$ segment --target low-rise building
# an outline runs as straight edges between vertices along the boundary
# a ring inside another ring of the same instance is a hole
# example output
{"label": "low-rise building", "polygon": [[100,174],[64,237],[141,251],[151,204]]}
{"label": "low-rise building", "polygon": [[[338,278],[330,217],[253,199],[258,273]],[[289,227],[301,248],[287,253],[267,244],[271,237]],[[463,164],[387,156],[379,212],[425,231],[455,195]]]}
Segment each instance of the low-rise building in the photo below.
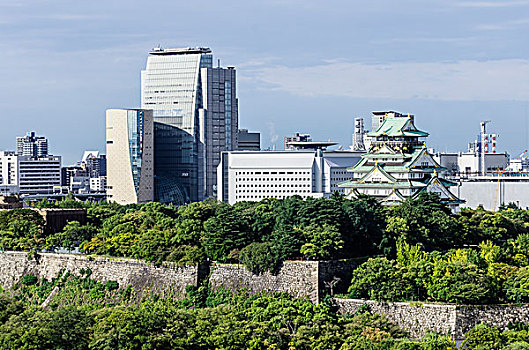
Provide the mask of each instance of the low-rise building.
{"label": "low-rise building", "polygon": [[231,204],[241,201],[257,201],[267,198],[276,198],[280,199],[296,195],[303,197],[329,197],[335,192],[341,193],[345,191],[337,185],[352,178],[352,174],[348,173],[346,169],[360,160],[361,152],[345,151],[325,151],[321,149],[310,149],[294,151],[263,151],[259,152],[243,151],[223,152],[217,173],[218,179],[217,199]]}
{"label": "low-rise building", "polygon": [[61,157],[49,155],[38,157],[16,155],[14,152],[4,151],[0,153],[0,185],[16,189],[18,194],[22,195],[43,195],[53,193],[54,186],[61,186]]}

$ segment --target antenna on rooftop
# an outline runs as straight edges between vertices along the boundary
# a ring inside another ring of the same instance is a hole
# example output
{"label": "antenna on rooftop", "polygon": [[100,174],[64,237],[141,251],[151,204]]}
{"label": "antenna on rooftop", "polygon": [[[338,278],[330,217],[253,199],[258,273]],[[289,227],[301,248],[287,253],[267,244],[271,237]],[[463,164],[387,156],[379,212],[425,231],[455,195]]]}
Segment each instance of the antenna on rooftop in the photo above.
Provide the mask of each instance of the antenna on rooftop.
{"label": "antenna on rooftop", "polygon": [[220,60],[219,58],[218,60],[218,67],[219,69],[221,65]]}

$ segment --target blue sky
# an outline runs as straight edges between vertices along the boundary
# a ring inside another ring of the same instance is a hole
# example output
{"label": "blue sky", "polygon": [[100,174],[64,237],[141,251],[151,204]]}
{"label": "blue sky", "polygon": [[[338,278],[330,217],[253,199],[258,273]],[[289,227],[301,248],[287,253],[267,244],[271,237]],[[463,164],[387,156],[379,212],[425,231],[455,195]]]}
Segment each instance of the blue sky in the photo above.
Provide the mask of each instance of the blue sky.
{"label": "blue sky", "polygon": [[144,67],[148,51],[159,44],[166,47],[209,46],[224,66],[232,65],[237,68],[240,126],[262,132],[262,146],[281,145],[282,136],[298,131],[312,134],[314,139],[333,139],[346,146],[350,144],[353,118],[359,115],[369,119],[371,111],[389,109],[415,114],[417,126],[431,133],[427,144],[442,151],[462,151],[478,132],[480,120],[492,120],[489,130],[500,134],[498,149],[516,156],[529,146],[529,0],[477,1],[430,0],[378,1],[253,0],[249,1],[152,1],[116,0],[81,2],[57,0],[22,1],[0,0],[0,106],[1,110],[0,149],[14,149],[16,137],[31,129],[48,136],[52,153],[63,155],[65,164],[76,162],[86,148],[104,150],[104,115],[107,108],[138,107],[140,103],[140,70]]}

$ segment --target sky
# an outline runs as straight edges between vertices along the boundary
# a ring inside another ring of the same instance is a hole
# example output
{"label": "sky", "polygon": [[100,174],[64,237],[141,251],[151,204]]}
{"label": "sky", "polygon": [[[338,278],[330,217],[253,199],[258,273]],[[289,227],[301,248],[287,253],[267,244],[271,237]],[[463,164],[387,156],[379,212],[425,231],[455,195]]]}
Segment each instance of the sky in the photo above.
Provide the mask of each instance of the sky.
{"label": "sky", "polygon": [[98,0],[79,2],[60,0],[0,0],[0,149],[15,149],[15,137],[32,130],[49,138],[51,153],[63,156],[63,164],[71,164],[81,158],[84,150],[105,150],[105,110],[111,108],[136,108],[140,106],[140,71],[144,68],[149,51],[160,44],[163,48],[205,46],[213,49],[214,61],[237,68],[240,127],[261,132],[262,147],[282,148],[282,137],[296,132],[309,133],[316,140],[332,139],[346,148],[350,145],[354,117],[364,117],[368,127],[372,110],[391,110],[414,114],[417,127],[430,133],[427,144],[439,151],[464,151],[479,131],[479,120],[491,120],[487,131],[499,134],[497,151],[507,151],[515,158],[529,145],[529,0],[469,1],[442,0],[362,1],[272,0],[174,1]]}

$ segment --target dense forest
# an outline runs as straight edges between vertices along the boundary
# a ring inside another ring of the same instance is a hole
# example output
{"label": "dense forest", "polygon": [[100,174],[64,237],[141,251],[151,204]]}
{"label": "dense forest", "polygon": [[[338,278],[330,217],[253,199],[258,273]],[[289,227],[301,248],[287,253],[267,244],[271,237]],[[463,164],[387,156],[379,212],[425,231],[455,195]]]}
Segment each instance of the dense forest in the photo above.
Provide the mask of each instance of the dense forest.
{"label": "dense forest", "polygon": [[340,196],[325,199],[291,197],[283,200],[269,199],[258,202],[242,202],[231,205],[215,201],[207,201],[176,207],[154,203],[122,206],[110,203],[84,203],[71,200],[37,203],[41,207],[86,207],[88,218],[84,225],[72,220],[61,232],[43,235],[41,216],[28,208],[0,212],[0,249],[49,251],[78,248],[86,254],[132,257],[156,263],[167,261],[188,264],[206,260],[224,262],[241,262],[255,273],[276,269],[286,259],[355,259],[360,265],[351,277],[350,296],[384,300],[409,300],[470,303],[529,302],[529,212],[508,204],[496,212],[466,209],[454,215],[433,193],[423,193],[416,199],[409,199],[399,206],[387,208],[367,196],[352,201]]}

